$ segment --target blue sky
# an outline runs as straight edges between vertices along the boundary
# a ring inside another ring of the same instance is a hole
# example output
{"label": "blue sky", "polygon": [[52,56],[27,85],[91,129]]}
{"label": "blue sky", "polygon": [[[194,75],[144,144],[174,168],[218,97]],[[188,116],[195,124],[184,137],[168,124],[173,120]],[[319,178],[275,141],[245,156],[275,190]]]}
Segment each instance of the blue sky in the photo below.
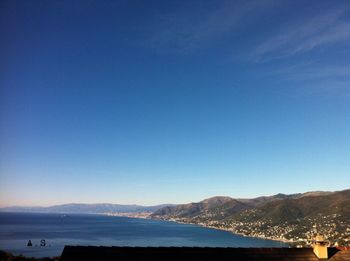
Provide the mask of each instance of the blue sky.
{"label": "blue sky", "polygon": [[346,1],[258,1],[0,1],[0,165],[0,205],[47,205],[72,202],[94,203],[98,202],[147,204],[190,202],[217,195],[243,197],[322,190],[342,190],[350,186],[350,3]]}

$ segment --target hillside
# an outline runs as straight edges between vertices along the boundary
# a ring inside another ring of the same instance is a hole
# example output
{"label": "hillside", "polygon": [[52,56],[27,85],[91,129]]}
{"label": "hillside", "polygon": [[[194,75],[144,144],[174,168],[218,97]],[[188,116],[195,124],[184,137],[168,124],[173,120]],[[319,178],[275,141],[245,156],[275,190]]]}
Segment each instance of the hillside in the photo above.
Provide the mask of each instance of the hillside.
{"label": "hillside", "polygon": [[315,217],[321,215],[325,216],[330,215],[338,215],[345,221],[350,220],[350,190],[345,190],[345,191],[323,194],[314,194],[306,193],[307,195],[291,198],[287,198],[283,200],[273,201],[259,205],[256,208],[236,216],[237,219],[251,219],[249,220],[263,219],[270,220],[271,224],[274,225],[283,222],[290,222],[307,217]]}
{"label": "hillside", "polygon": [[203,215],[208,215],[219,216],[222,212],[229,213],[235,213],[243,209],[247,209],[247,205],[229,197],[214,197],[212,198],[206,199],[202,201],[197,203],[193,203],[185,204],[174,206],[169,206],[160,209],[152,214],[152,217],[162,217],[160,216],[171,218],[178,218],[189,217],[194,218]]}
{"label": "hillside", "polygon": [[209,215],[213,218],[218,219],[223,219],[240,212],[243,210],[251,209],[262,204],[270,202],[277,201],[283,199],[299,197],[303,194],[284,195],[286,194],[276,194],[278,195],[258,197],[251,199],[234,199],[230,197],[226,197],[220,196],[209,198],[199,202],[195,203],[184,204],[173,206],[168,206],[160,209],[152,214],[151,216],[155,218],[169,219],[172,218],[199,218],[204,217]]}
{"label": "hillside", "polygon": [[350,240],[350,190],[335,192],[310,192],[290,195],[280,194],[272,196],[261,197],[250,199],[236,199],[225,197],[216,197],[204,200],[200,202],[162,208],[153,213],[151,217],[157,219],[170,220],[196,224],[228,230],[233,232],[250,236],[268,238],[289,241],[301,245],[310,244],[314,233],[319,232],[327,236],[330,241],[345,244]]}

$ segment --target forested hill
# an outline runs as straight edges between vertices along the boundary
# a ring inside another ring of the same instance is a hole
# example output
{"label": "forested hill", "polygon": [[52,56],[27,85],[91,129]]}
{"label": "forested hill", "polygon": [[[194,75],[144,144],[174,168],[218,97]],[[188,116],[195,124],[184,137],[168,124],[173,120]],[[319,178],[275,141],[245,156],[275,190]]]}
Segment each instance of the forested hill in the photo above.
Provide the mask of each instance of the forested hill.
{"label": "forested hill", "polygon": [[155,211],[151,216],[152,218],[198,224],[206,226],[215,227],[246,235],[251,236],[284,240],[298,241],[302,245],[308,244],[314,232],[322,232],[331,240],[339,242],[350,242],[350,189],[348,190],[333,192],[324,192],[320,191],[289,195],[283,194],[279,194],[272,196],[261,197],[250,199],[237,199],[226,197],[214,197],[199,202],[173,206],[168,206]]}

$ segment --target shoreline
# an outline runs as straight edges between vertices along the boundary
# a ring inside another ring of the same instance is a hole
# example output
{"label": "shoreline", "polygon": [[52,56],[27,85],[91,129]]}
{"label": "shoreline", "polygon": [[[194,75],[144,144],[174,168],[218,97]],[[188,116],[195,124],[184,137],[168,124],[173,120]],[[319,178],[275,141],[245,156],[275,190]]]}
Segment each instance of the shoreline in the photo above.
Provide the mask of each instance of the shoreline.
{"label": "shoreline", "polygon": [[172,222],[180,224],[184,224],[193,225],[205,228],[215,229],[217,230],[229,232],[235,235],[257,239],[269,240],[286,244],[287,244],[289,248],[294,242],[289,240],[277,238],[253,236],[246,235],[242,233],[235,232],[229,229],[220,228],[212,226],[209,226],[201,224],[187,222],[183,222],[174,220],[170,220],[153,218],[151,217],[151,213],[148,214],[150,215],[144,215],[147,213],[143,211],[142,215],[133,214],[127,213],[114,213],[112,214],[102,213],[102,215],[114,216],[125,217],[133,218],[146,219],[162,221]]}
{"label": "shoreline", "polygon": [[[293,241],[283,239],[266,237],[252,236],[246,235],[242,233],[238,233],[233,231],[229,229],[215,227],[213,226],[209,226],[201,224],[172,220],[160,219],[150,217],[152,213],[148,212],[134,213],[126,213],[120,212],[122,213],[85,213],[82,215],[99,215],[113,217],[124,217],[140,219],[145,219],[161,221],[173,222],[175,223],[182,224],[193,225],[205,228],[214,229],[229,232],[235,235],[257,239],[269,240],[278,242],[283,243],[288,245],[288,247],[291,247],[291,244],[295,242]],[[28,213],[47,214],[72,215],[77,214],[75,215],[83,214],[81,213],[50,213],[34,212],[30,212]],[[10,213],[8,212],[2,212],[5,213]],[[13,213],[17,213],[19,212],[15,212]],[[26,213],[28,212],[24,212],[22,213]]]}
{"label": "shoreline", "polygon": [[291,247],[291,244],[295,242],[293,241],[292,241],[284,239],[274,238],[266,237],[252,236],[246,235],[242,233],[238,233],[228,229],[220,228],[212,226],[208,226],[200,224],[194,223],[184,222],[172,220],[156,219],[148,217],[149,218],[144,218],[147,219],[158,220],[172,222],[180,224],[184,224],[193,225],[205,228],[214,229],[218,230],[223,231],[229,232],[235,235],[246,237],[250,238],[257,239],[269,240],[278,242],[283,243],[288,245],[288,247]]}

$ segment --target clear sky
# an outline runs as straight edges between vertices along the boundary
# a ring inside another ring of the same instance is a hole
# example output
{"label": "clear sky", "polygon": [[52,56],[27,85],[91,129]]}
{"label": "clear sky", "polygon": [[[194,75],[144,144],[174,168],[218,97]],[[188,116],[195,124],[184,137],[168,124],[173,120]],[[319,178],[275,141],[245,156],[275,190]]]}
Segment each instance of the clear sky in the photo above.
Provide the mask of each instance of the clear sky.
{"label": "clear sky", "polygon": [[248,197],[315,190],[340,190],[350,187],[350,1],[283,1],[279,0],[235,1],[85,1],[30,1],[2,0],[0,6],[0,205],[47,205],[72,202],[94,203],[98,202],[147,204],[192,202],[216,195]]}

